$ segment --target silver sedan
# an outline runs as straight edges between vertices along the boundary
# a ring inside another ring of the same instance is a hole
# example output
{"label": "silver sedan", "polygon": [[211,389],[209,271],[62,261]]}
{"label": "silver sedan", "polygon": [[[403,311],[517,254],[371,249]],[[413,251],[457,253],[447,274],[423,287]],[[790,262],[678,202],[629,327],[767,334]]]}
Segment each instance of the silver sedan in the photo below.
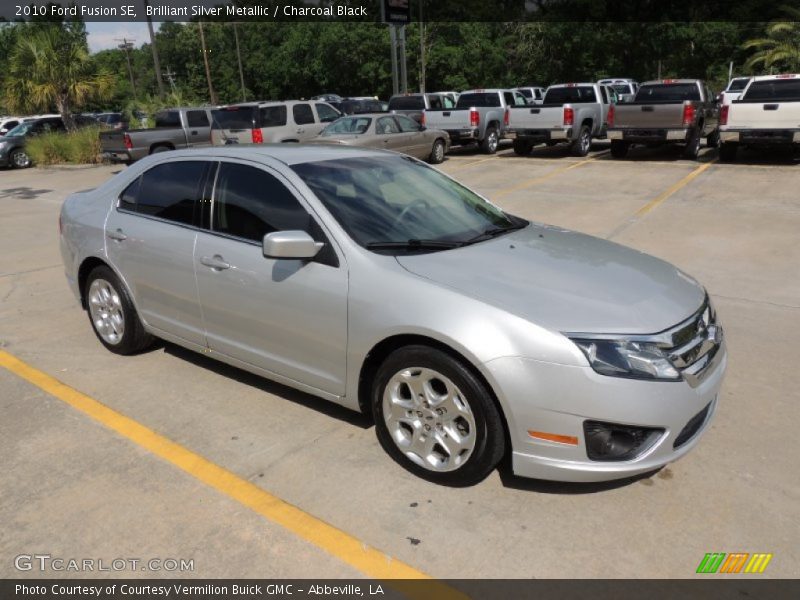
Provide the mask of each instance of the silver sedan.
{"label": "silver sedan", "polygon": [[438,164],[444,161],[445,154],[449,151],[450,141],[448,133],[442,130],[429,128],[404,115],[381,113],[372,113],[341,117],[326,127],[319,136],[310,143],[335,144],[396,151],[427,161],[432,164]]}
{"label": "silver sedan", "polygon": [[620,478],[654,470],[688,453],[711,421],[727,361],[722,331],[703,286],[668,263],[607,241],[525,220],[505,212],[451,178],[417,160],[394,153],[336,146],[272,146],[181,151],[147,157],[96,189],[67,197],[61,212],[61,249],[69,284],[86,311],[99,341],[113,353],[141,353],[158,337],[372,416],[381,445],[402,467],[441,485],[470,485],[484,479],[506,455],[518,475],[564,481],[594,481]]}

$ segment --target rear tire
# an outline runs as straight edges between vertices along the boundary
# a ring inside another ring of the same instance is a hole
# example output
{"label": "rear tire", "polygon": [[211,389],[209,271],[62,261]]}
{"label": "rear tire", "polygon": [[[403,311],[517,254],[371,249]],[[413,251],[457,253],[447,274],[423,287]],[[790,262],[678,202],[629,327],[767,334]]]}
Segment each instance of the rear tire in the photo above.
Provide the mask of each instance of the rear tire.
{"label": "rear tire", "polygon": [[580,129],[578,137],[573,141],[570,147],[571,153],[575,156],[583,157],[589,154],[591,146],[591,130],[587,125],[583,125]]}
{"label": "rear tire", "polygon": [[629,143],[622,140],[612,140],[611,143],[610,152],[612,157],[617,159],[621,159],[626,157],[628,153],[630,145]]}
{"label": "rear tire", "polygon": [[480,144],[480,149],[487,154],[495,154],[499,144],[499,135],[496,128],[492,126],[486,128],[485,137]]}
{"label": "rear tire", "polygon": [[470,486],[482,481],[497,465],[505,453],[505,432],[502,419],[489,390],[462,362],[439,350],[424,345],[412,345],[394,351],[378,369],[373,385],[371,402],[377,437],[385,451],[400,465],[415,475],[438,484],[453,486]]}
{"label": "rear tire", "polygon": [[721,162],[734,162],[736,158],[738,151],[738,144],[728,142],[720,144],[719,149],[719,157]]}
{"label": "rear tire", "polygon": [[98,266],[90,272],[85,284],[84,293],[87,309],[92,328],[100,342],[111,352],[122,355],[128,355],[140,352],[152,344],[154,340],[153,336],[146,332],[137,314],[128,292],[115,273],[108,266]]}
{"label": "rear tire", "polygon": [[715,130],[707,136],[706,141],[706,146],[709,148],[718,148],[720,143],[719,133],[718,130]]}
{"label": "rear tire", "polygon": [[533,148],[533,144],[529,141],[525,140],[515,139],[513,142],[513,150],[516,154],[521,156],[525,156],[530,154]]}
{"label": "rear tire", "polygon": [[701,140],[700,133],[699,131],[695,131],[690,134],[690,137],[683,151],[683,156],[687,159],[696,161],[699,155]]}
{"label": "rear tire", "polygon": [[434,142],[428,161],[431,164],[440,164],[444,161],[445,155],[445,144],[443,140],[437,138]]}
{"label": "rear tire", "polygon": [[150,154],[155,154],[164,152],[172,150],[173,149],[167,146],[161,145],[155,147],[151,149]]}

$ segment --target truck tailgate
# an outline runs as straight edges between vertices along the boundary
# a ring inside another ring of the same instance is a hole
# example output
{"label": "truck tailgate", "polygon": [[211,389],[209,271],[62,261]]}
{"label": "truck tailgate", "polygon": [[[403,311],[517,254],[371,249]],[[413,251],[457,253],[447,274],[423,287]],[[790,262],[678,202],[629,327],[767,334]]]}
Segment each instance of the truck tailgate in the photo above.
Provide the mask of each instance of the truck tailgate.
{"label": "truck tailgate", "polygon": [[728,114],[727,129],[800,129],[800,101],[787,101],[783,100],[779,102],[733,102],[728,108]]}
{"label": "truck tailgate", "polygon": [[514,130],[535,129],[548,129],[559,128],[563,126],[564,118],[564,107],[561,105],[555,106],[539,105],[541,106],[522,106],[512,107],[509,116],[509,128]]}
{"label": "truck tailgate", "polygon": [[658,129],[683,128],[683,103],[657,104],[640,104],[620,104],[615,107],[614,129]]}
{"label": "truck tailgate", "polygon": [[101,152],[115,153],[124,152],[127,150],[124,139],[124,133],[117,131],[102,131],[99,135],[100,144],[101,148]]}
{"label": "truck tailgate", "polygon": [[430,128],[446,130],[467,129],[471,127],[470,122],[470,109],[461,109],[457,110],[454,109],[450,110],[425,110],[425,120],[426,126]]}

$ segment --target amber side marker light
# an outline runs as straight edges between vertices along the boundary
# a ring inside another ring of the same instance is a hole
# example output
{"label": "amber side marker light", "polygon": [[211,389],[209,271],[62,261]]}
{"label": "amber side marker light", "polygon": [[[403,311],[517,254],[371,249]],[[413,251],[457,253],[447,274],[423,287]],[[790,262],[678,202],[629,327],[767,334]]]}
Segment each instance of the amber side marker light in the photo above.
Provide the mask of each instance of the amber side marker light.
{"label": "amber side marker light", "polygon": [[530,430],[527,433],[534,439],[539,439],[562,444],[577,446],[578,444],[578,438],[574,436],[570,436]]}

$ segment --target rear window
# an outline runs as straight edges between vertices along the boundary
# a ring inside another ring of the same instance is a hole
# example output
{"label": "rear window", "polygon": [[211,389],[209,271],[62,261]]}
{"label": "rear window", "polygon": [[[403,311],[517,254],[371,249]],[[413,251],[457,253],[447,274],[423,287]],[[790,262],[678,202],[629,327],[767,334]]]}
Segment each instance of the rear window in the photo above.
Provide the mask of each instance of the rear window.
{"label": "rear window", "polygon": [[614,84],[610,86],[619,94],[633,94],[632,86],[629,84]]}
{"label": "rear window", "polygon": [[389,110],[423,110],[425,106],[423,98],[420,96],[402,96],[391,98],[389,102]]}
{"label": "rear window", "polygon": [[657,84],[641,86],[634,100],[638,102],[656,103],[661,102],[665,103],[689,101],[700,101],[700,95],[699,87],[693,83],[679,83],[675,84]]}
{"label": "rear window", "polygon": [[794,78],[792,79],[757,81],[752,83],[743,98],[744,101],[754,101],[756,102],[765,100],[776,101],[800,101],[800,79]]}
{"label": "rear window", "polygon": [[749,78],[742,78],[740,79],[735,79],[731,81],[726,91],[740,91],[744,90],[750,80]]}
{"label": "rear window", "polygon": [[495,92],[489,93],[472,93],[462,94],[459,98],[455,108],[486,107],[499,107],[501,106],[499,93]]}
{"label": "rear window", "polygon": [[341,134],[362,134],[366,132],[370,125],[372,119],[367,117],[344,117],[339,119],[324,129],[321,135],[326,136]]}
{"label": "rear window", "polygon": [[229,130],[252,129],[254,125],[254,120],[256,108],[251,106],[233,107],[222,109],[212,111],[212,129],[218,129]]}
{"label": "rear window", "polygon": [[163,111],[155,114],[155,128],[174,128],[181,127],[180,115],[179,115],[178,111]]}
{"label": "rear window", "polygon": [[277,127],[285,126],[287,122],[287,109],[285,105],[275,105],[271,106],[261,107],[259,110],[259,126],[262,128]]}
{"label": "rear window", "polygon": [[544,104],[582,103],[597,102],[597,98],[593,86],[577,86],[575,87],[567,87],[551,88],[547,90],[544,99]]}

